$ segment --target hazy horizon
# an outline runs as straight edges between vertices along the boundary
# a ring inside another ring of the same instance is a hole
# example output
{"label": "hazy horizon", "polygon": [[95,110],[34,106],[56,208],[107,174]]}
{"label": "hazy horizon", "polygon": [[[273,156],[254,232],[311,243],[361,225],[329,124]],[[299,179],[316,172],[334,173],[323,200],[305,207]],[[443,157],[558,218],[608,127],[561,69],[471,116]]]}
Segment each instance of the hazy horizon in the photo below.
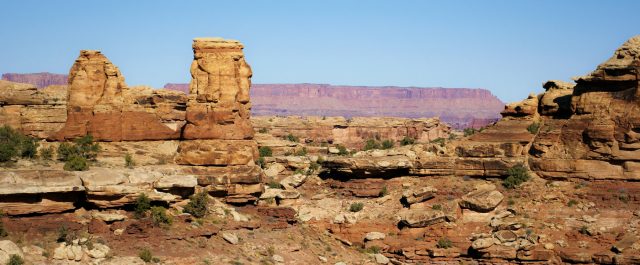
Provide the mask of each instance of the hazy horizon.
{"label": "hazy horizon", "polygon": [[121,70],[129,85],[148,85],[161,88],[165,83],[188,83],[190,78],[189,67],[192,59],[191,40],[196,37],[215,36],[240,40],[245,46],[246,57],[254,72],[253,82],[261,84],[282,83],[315,83],[355,86],[437,87],[452,88],[486,88],[505,103],[523,99],[531,92],[539,92],[544,81],[554,79],[569,81],[571,77],[586,74],[612,55],[613,51],[627,39],[639,33],[640,18],[634,14],[640,3],[635,1],[616,1],[615,5],[599,1],[448,1],[444,2],[428,1],[332,1],[312,2],[280,1],[276,2],[258,1],[239,3],[192,1],[179,2],[163,1],[108,2],[88,4],[78,1],[52,2],[28,1],[6,1],[3,6],[8,11],[0,20],[5,27],[5,38],[0,50],[0,73],[27,73],[38,72],[67,73],[81,49],[99,49]]}

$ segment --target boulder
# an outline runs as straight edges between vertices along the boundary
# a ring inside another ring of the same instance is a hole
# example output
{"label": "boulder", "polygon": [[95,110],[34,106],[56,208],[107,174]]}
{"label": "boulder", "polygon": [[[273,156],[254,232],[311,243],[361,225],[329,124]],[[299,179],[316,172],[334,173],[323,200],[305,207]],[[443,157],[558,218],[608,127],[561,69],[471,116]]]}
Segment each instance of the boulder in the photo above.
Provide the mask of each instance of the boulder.
{"label": "boulder", "polygon": [[9,240],[1,240],[0,243],[0,264],[8,264],[9,261],[12,255],[17,255],[21,257],[22,258],[24,258],[24,255],[22,251],[16,244]]}
{"label": "boulder", "polygon": [[505,197],[500,192],[496,190],[494,185],[488,184],[490,185],[481,185],[477,187],[475,191],[470,192],[462,197],[459,203],[460,207],[470,209],[479,212],[487,212],[491,211],[497,207],[502,201]]}
{"label": "boulder", "polygon": [[432,187],[423,187],[415,189],[411,189],[404,191],[402,197],[403,203],[408,204],[412,204],[428,200],[434,197],[435,197],[436,193],[437,193],[437,189]]}

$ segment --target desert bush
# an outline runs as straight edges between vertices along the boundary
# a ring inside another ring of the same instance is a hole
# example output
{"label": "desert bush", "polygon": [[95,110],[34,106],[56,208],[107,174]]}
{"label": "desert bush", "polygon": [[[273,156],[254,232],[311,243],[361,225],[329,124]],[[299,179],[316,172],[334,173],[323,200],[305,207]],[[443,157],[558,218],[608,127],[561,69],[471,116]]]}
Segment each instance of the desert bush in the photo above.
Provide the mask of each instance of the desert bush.
{"label": "desert bush", "polygon": [[338,155],[343,156],[348,155],[349,153],[346,148],[345,146],[341,145],[336,145],[336,147],[339,151]]}
{"label": "desert bush", "polygon": [[257,165],[258,165],[262,168],[264,169],[266,167],[266,163],[264,157],[259,157],[257,161],[256,160]]}
{"label": "desert bush", "polygon": [[539,122],[534,122],[527,127],[527,131],[531,133],[532,134],[536,134],[538,132],[541,125]]}
{"label": "desert bush", "polygon": [[260,128],[258,132],[261,133],[267,133],[268,131],[268,129],[266,128]]}
{"label": "desert bush", "polygon": [[463,131],[464,136],[467,137],[472,135],[476,133],[477,132],[476,129],[472,128],[465,128]]}
{"label": "desert bush", "polygon": [[271,147],[267,146],[261,146],[259,149],[259,153],[260,157],[271,157],[272,155],[272,151]]}
{"label": "desert bush", "polygon": [[380,191],[378,195],[379,197],[383,197],[387,195],[388,195],[389,191],[388,193],[388,189],[387,186],[383,186],[383,187]]}
{"label": "desert bush", "polygon": [[271,178],[269,182],[267,184],[268,187],[274,189],[282,189],[283,187],[280,183],[276,181],[272,178]]}
{"label": "desert bush", "polygon": [[432,204],[432,208],[433,210],[437,210],[439,211],[443,209],[442,206],[443,205],[438,204],[434,204],[433,206]]}
{"label": "desert bush", "polygon": [[38,142],[33,138],[25,135],[7,125],[3,125],[5,126],[0,127],[0,162],[5,162],[10,160],[16,157],[31,158],[36,157],[37,153]]}
{"label": "desert bush", "polygon": [[10,255],[9,261],[5,264],[10,265],[22,265],[26,263],[24,261],[19,255],[14,254]]}
{"label": "desert bush", "polygon": [[390,140],[387,139],[382,142],[381,147],[383,149],[390,149],[394,147],[394,142]]}
{"label": "desert bush", "polygon": [[529,180],[530,176],[527,169],[522,164],[518,164],[508,169],[507,172],[508,177],[503,180],[503,185],[505,188],[512,189],[516,187]]}
{"label": "desert bush", "polygon": [[65,163],[63,169],[67,171],[85,171],[89,169],[88,162],[86,158],[79,156],[75,155],[71,157]]}
{"label": "desert bush", "polygon": [[134,206],[135,218],[140,218],[144,217],[145,213],[149,210],[151,209],[151,201],[146,194],[142,193],[141,193],[136,199]]}
{"label": "desert bush", "polygon": [[577,204],[579,203],[575,200],[572,199],[568,201],[567,205],[568,207],[572,207],[576,205]]}
{"label": "desert bush", "polygon": [[296,151],[294,155],[297,156],[306,156],[308,152],[306,148],[307,147],[303,147],[303,148],[297,151]]}
{"label": "desert bush", "polygon": [[440,238],[436,244],[437,249],[438,248],[447,249],[452,247],[453,245],[452,241],[449,239],[445,237],[444,238]]}
{"label": "desert bush", "polygon": [[360,202],[356,202],[358,203],[352,203],[350,206],[349,210],[352,212],[357,212],[361,211],[364,207],[364,204]]}
{"label": "desert bush", "polygon": [[445,145],[446,139],[445,139],[441,137],[435,139],[429,142],[431,143],[438,144],[438,145],[443,146]]}
{"label": "desert bush", "polygon": [[578,232],[584,235],[588,235],[589,234],[588,227],[585,225],[581,226],[578,230]]}
{"label": "desert bush", "polygon": [[207,192],[202,191],[198,193],[191,196],[188,204],[184,206],[183,212],[188,213],[198,218],[204,217],[207,214],[209,201]]}
{"label": "desert bush", "polygon": [[127,153],[124,158],[125,163],[125,167],[129,168],[133,168],[135,166],[135,162],[131,154]]}
{"label": "desert bush", "polygon": [[3,216],[4,215],[2,211],[0,209],[0,238],[2,238],[8,236],[8,233],[4,227],[4,225],[2,219],[1,219]]}
{"label": "desert bush", "polygon": [[365,151],[369,150],[380,149],[381,147],[379,143],[374,139],[369,139],[367,140],[366,141],[363,150]]}
{"label": "desert bush", "polygon": [[156,263],[160,261],[157,257],[154,257],[152,253],[149,249],[145,248],[141,250],[140,251],[138,254],[139,258],[145,262],[148,263],[152,262]]}
{"label": "desert bush", "polygon": [[290,133],[284,138],[287,140],[293,142],[299,142],[299,138]]}
{"label": "desert bush", "polygon": [[42,148],[40,151],[40,158],[42,158],[44,160],[51,160],[53,157],[54,149],[56,149],[52,146],[48,146],[50,147]]}
{"label": "desert bush", "polygon": [[151,217],[154,224],[159,226],[166,225],[171,225],[173,220],[172,220],[171,216],[167,215],[166,210],[164,207],[158,206],[153,206],[155,207],[151,207]]}
{"label": "desert bush", "polygon": [[98,143],[94,143],[92,135],[85,135],[85,136],[75,139],[73,143],[62,143],[58,148],[58,159],[62,161],[69,161],[72,157],[77,156],[84,158],[87,160],[96,160],[97,156],[100,151],[100,147]]}
{"label": "desert bush", "polygon": [[402,146],[411,145],[415,143],[415,139],[413,138],[411,138],[407,136],[405,136],[400,142],[400,143]]}

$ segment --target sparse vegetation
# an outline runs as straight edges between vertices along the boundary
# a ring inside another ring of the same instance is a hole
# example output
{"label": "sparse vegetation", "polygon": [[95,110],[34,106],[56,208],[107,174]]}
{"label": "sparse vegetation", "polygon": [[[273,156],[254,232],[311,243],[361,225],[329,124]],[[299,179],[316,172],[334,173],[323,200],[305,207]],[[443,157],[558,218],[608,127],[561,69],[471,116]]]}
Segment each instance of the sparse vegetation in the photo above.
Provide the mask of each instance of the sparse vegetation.
{"label": "sparse vegetation", "polygon": [[58,234],[56,240],[56,241],[60,243],[65,242],[69,243],[73,241],[74,238],[75,240],[75,233],[70,232],[68,228],[64,225],[63,225],[58,228]]}
{"label": "sparse vegetation", "polygon": [[381,146],[380,145],[375,139],[369,139],[367,140],[366,141],[363,150],[365,151],[369,150],[380,149]]}
{"label": "sparse vegetation", "polygon": [[164,207],[159,206],[155,206],[151,208],[151,217],[154,224],[160,226],[166,226],[171,225],[173,220],[172,220],[171,216],[167,215],[166,210]]}
{"label": "sparse vegetation", "polygon": [[303,148],[297,151],[296,151],[294,155],[297,156],[306,156],[308,152],[306,148],[307,147],[303,147]]}
{"label": "sparse vegetation", "polygon": [[444,238],[440,238],[436,244],[437,249],[438,248],[447,249],[452,247],[453,245],[452,241],[449,239],[445,237]]}
{"label": "sparse vegetation", "polygon": [[371,246],[363,251],[366,253],[373,254],[377,254],[381,252],[381,248],[378,246]]}
{"label": "sparse vegetation", "polygon": [[433,210],[437,210],[439,211],[443,209],[442,205],[438,204],[434,204],[433,206],[432,204],[432,208]]}
{"label": "sparse vegetation", "polygon": [[136,164],[131,154],[127,153],[124,158],[125,162],[125,167],[130,168],[131,168],[135,167],[135,163]]}
{"label": "sparse vegetation", "polygon": [[140,251],[138,254],[139,258],[145,262],[148,263],[152,262],[156,263],[160,261],[157,257],[154,257],[152,253],[149,249],[145,248],[141,250]]}
{"label": "sparse vegetation", "polygon": [[364,204],[360,202],[356,202],[351,204],[349,210],[352,212],[357,212],[361,211],[364,207]]}
{"label": "sparse vegetation", "polygon": [[567,205],[568,207],[572,207],[578,204],[579,203],[575,200],[572,199],[568,201]]}
{"label": "sparse vegetation", "polygon": [[262,168],[264,169],[266,167],[266,163],[264,157],[259,157],[257,161],[256,160],[257,165],[258,165]]}
{"label": "sparse vegetation", "polygon": [[584,235],[588,235],[589,234],[588,227],[586,225],[582,225],[584,226],[581,226],[578,230],[579,233]]}
{"label": "sparse vegetation", "polygon": [[188,204],[184,207],[183,212],[191,214],[195,217],[200,218],[204,217],[207,213],[209,200],[207,192],[203,191],[198,193],[191,196]]}
{"label": "sparse vegetation", "polygon": [[26,263],[24,261],[19,255],[14,254],[10,255],[9,261],[5,264],[10,265],[22,265]]}
{"label": "sparse vegetation", "polygon": [[539,122],[534,122],[527,127],[527,131],[532,134],[536,134],[538,132],[541,125]]}
{"label": "sparse vegetation", "polygon": [[415,143],[415,139],[407,136],[405,136],[400,142],[400,143],[402,146],[411,145]]}
{"label": "sparse vegetation", "polygon": [[151,209],[151,201],[146,194],[142,193],[141,193],[136,200],[134,207],[135,216],[136,218],[140,218],[144,217],[145,213],[149,210]]}
{"label": "sparse vegetation", "polygon": [[260,128],[258,132],[261,133],[267,133],[268,131],[268,129],[266,128]]}
{"label": "sparse vegetation", "polygon": [[465,128],[463,131],[464,137],[467,137],[472,135],[476,133],[477,132],[475,128]]}
{"label": "sparse vegetation", "polygon": [[388,189],[387,186],[383,186],[383,187],[380,191],[378,195],[380,196],[378,197],[383,197],[387,195],[388,195],[389,191],[388,193]]}
{"label": "sparse vegetation", "polygon": [[77,139],[71,144],[66,142],[61,144],[58,148],[58,160],[65,161],[64,170],[71,171],[83,171],[89,169],[89,161],[95,161],[100,150],[100,147],[98,143],[93,143],[93,138],[90,134]]}
{"label": "sparse vegetation", "polygon": [[438,145],[443,146],[445,145],[446,141],[444,138],[440,137],[435,139],[429,142],[431,143],[438,144]]}
{"label": "sparse vegetation", "polygon": [[272,155],[272,151],[271,147],[267,146],[261,146],[259,149],[259,153],[260,157],[271,157]]}
{"label": "sparse vegetation", "polygon": [[382,141],[382,149],[390,149],[394,147],[394,142],[390,140],[387,139],[387,140]]}
{"label": "sparse vegetation", "polygon": [[286,140],[293,142],[299,142],[299,138],[290,133],[285,137],[285,141]]}
{"label": "sparse vegetation", "polygon": [[40,151],[40,158],[44,160],[52,160],[53,156],[53,154],[55,151],[54,147],[52,146],[48,146],[50,147],[42,148]]}
{"label": "sparse vegetation", "polygon": [[338,155],[343,156],[348,155],[349,153],[346,148],[345,146],[339,144],[335,146],[337,147],[335,148],[337,148],[339,152]]}
{"label": "sparse vegetation", "polygon": [[516,187],[529,180],[530,176],[527,169],[522,164],[518,164],[508,169],[507,172],[508,177],[504,179],[502,184],[505,188],[512,189]]}
{"label": "sparse vegetation", "polygon": [[2,218],[4,214],[0,209],[0,238],[2,238],[8,236],[8,233],[4,227],[4,226],[3,222],[1,218]]}
{"label": "sparse vegetation", "polygon": [[274,189],[282,189],[283,187],[280,183],[276,181],[272,178],[271,179],[267,184],[268,187]]}
{"label": "sparse vegetation", "polygon": [[16,157],[31,158],[36,158],[37,152],[38,142],[33,138],[25,135],[7,125],[3,125],[5,126],[0,127],[0,162],[6,162],[11,160]]}

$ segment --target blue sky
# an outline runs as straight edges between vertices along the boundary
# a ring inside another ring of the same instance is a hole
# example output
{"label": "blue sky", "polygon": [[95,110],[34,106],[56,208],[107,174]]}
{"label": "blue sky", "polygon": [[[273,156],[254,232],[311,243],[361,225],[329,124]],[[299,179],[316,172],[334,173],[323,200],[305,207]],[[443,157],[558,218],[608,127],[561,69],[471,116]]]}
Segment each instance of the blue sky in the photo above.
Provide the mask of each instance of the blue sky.
{"label": "blue sky", "polygon": [[144,84],[159,87],[168,82],[189,82],[189,66],[192,59],[191,41],[194,37],[215,36],[240,40],[244,43],[246,56],[254,71],[253,83],[325,83],[345,85],[383,85],[487,88],[505,102],[523,99],[528,93],[540,91],[542,82],[551,79],[569,80],[573,76],[586,74],[611,55],[615,49],[627,39],[640,33],[640,1],[405,1],[151,1],[66,1],[2,0],[0,55],[0,72],[43,72],[67,73],[81,49],[100,49],[121,69],[129,85]]}

